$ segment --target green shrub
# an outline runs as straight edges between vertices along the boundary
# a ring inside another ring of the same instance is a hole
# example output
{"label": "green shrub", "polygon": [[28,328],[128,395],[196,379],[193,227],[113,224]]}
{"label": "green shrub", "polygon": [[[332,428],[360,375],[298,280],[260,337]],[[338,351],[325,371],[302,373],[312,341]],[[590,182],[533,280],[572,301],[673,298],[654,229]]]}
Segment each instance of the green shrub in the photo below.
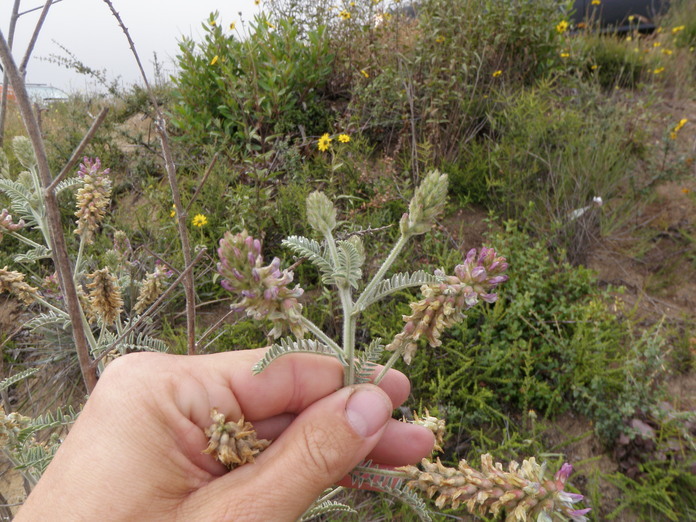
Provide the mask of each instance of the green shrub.
{"label": "green shrub", "polygon": [[636,88],[638,84],[645,76],[651,67],[644,57],[644,53],[639,52],[638,43],[621,40],[619,36],[604,36],[593,34],[585,36],[581,41],[586,62],[584,73],[590,77],[594,77],[604,89],[625,88]]}
{"label": "green shrub", "polygon": [[232,29],[223,29],[214,13],[203,27],[205,34],[203,42],[199,44],[190,39],[184,39],[179,45],[180,53],[176,59],[181,72],[173,78],[175,102],[172,108],[172,123],[186,138],[186,143],[194,149],[212,142],[222,150],[226,147],[234,147],[228,154],[232,155],[243,150],[249,153],[267,150],[271,143],[270,137],[280,134],[300,135],[300,127],[308,135],[319,135],[328,128],[329,113],[323,102],[323,91],[331,71],[331,57],[323,27],[312,28],[302,40],[298,27],[290,20],[281,20],[273,24],[264,16],[256,17],[249,27],[249,36],[243,40],[237,39]]}

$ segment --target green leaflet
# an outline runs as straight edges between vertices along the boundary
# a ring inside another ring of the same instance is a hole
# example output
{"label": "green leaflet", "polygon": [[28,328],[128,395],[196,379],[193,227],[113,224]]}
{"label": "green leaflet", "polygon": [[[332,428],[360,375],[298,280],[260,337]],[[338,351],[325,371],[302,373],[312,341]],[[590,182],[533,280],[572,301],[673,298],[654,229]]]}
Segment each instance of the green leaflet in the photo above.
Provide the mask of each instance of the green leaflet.
{"label": "green leaflet", "polygon": [[14,375],[6,378],[0,381],[0,391],[5,390],[14,385],[33,375],[40,370],[37,368],[30,368]]}
{"label": "green leaflet", "polygon": [[421,270],[411,273],[398,273],[392,276],[390,279],[381,281],[374,291],[371,296],[368,296],[356,312],[362,311],[370,305],[390,295],[406,288],[417,287],[427,284],[437,283],[441,281],[441,277],[429,273]]}
{"label": "green leaflet", "polygon": [[353,243],[349,241],[340,241],[337,243],[338,253],[338,265],[334,274],[334,279],[346,281],[352,288],[357,288],[358,282],[362,277],[362,272],[361,267],[365,260],[364,253],[359,251]]}
{"label": "green leaflet", "polygon": [[283,338],[279,342],[272,345],[261,360],[253,367],[253,373],[257,374],[264,370],[270,363],[279,357],[292,353],[311,353],[330,356],[337,358],[345,365],[345,361],[328,346],[315,340],[310,339],[290,340]]}
{"label": "green leaflet", "polygon": [[334,268],[332,263],[328,258],[325,251],[317,241],[300,236],[290,236],[281,243],[291,250],[297,255],[305,258],[309,261],[319,270],[322,275],[322,279],[325,284],[330,284],[334,283]]}
{"label": "green leaflet", "polygon": [[349,506],[335,501],[328,500],[318,504],[310,506],[310,508],[304,513],[300,519],[300,522],[306,521],[319,516],[331,513],[341,512],[345,512],[358,515],[358,512]]}

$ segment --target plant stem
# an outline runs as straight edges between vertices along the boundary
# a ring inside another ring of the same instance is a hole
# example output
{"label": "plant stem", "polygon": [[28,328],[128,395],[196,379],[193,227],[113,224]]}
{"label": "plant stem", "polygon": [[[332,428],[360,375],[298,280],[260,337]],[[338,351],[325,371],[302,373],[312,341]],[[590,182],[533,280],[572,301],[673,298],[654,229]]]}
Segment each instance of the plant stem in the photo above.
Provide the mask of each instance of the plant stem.
{"label": "plant stem", "polygon": [[332,339],[326,334],[315,324],[310,320],[303,316],[301,316],[301,320],[302,324],[320,340],[322,341],[339,355],[344,358],[346,355],[341,347]]}
{"label": "plant stem", "polygon": [[390,469],[386,469],[375,467],[361,466],[357,466],[351,471],[355,472],[366,473],[374,475],[378,475],[386,477],[404,479],[411,478],[407,474],[401,471]]}
{"label": "plant stem", "polygon": [[388,371],[394,364],[402,354],[403,350],[402,348],[403,344],[402,344],[394,351],[389,359],[375,379],[373,380],[373,384],[377,385],[381,381]]}
{"label": "plant stem", "polygon": [[37,162],[37,168],[43,190],[37,194],[43,197],[50,239],[47,243],[52,251],[52,257],[56,266],[61,286],[70,318],[80,367],[87,391],[90,394],[97,382],[96,370],[92,365],[87,341],[82,321],[82,313],[75,285],[61,220],[61,215],[55,190],[47,190],[53,181],[43,140],[39,126],[31,107],[31,103],[23,79],[20,75],[4,36],[0,30],[0,56],[5,72],[9,76],[22,117],[34,150]]}
{"label": "plant stem", "polygon": [[354,308],[355,313],[363,310],[365,301],[366,301],[371,297],[379,283],[383,280],[384,275],[394,262],[405,245],[409,238],[402,234],[392,249],[392,250],[370,282],[364,290],[356,302]]}

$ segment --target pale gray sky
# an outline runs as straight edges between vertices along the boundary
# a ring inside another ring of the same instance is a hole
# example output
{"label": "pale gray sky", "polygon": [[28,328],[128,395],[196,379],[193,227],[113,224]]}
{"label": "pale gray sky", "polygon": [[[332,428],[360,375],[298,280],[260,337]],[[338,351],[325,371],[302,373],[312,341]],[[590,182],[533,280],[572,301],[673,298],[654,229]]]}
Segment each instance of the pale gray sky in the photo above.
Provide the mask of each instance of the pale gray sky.
{"label": "pale gray sky", "polygon": [[[27,69],[27,82],[49,84],[69,92],[98,89],[92,81],[83,76],[41,59],[53,54],[64,54],[56,42],[65,47],[87,66],[100,70],[106,69],[108,78],[120,77],[125,85],[140,81],[140,76],[124,35],[106,4],[100,0],[63,0],[51,7]],[[253,0],[113,0],[113,4],[121,16],[133,39],[150,81],[152,81],[152,64],[154,51],[169,73],[174,72],[173,59],[177,53],[177,43],[184,34],[200,41],[202,32],[201,25],[213,11],[218,11],[221,27],[229,27],[230,21],[240,26],[240,12],[247,23],[259,9]],[[40,13],[38,10],[19,17],[13,48],[16,62],[21,60]],[[13,0],[0,0],[0,30],[7,39]],[[20,13],[43,5],[45,0],[21,0]]]}

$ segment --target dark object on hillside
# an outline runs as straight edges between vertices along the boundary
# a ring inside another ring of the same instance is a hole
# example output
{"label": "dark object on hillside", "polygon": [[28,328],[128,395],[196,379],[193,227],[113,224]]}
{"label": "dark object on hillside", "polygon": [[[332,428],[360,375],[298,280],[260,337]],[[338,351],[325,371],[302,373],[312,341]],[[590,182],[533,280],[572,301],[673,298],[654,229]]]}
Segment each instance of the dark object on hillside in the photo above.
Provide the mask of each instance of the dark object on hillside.
{"label": "dark object on hillside", "polygon": [[669,6],[669,0],[600,0],[600,4],[593,4],[591,0],[575,0],[572,20],[575,24],[590,23],[598,24],[602,31],[608,31],[625,32],[637,29],[643,31],[650,31],[656,28],[655,19],[666,12]]}

